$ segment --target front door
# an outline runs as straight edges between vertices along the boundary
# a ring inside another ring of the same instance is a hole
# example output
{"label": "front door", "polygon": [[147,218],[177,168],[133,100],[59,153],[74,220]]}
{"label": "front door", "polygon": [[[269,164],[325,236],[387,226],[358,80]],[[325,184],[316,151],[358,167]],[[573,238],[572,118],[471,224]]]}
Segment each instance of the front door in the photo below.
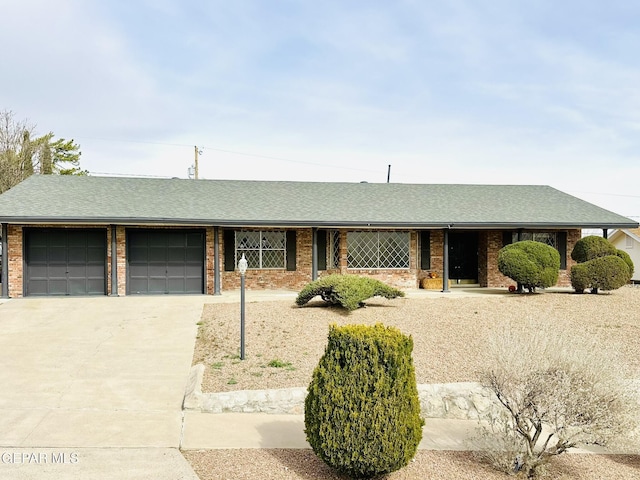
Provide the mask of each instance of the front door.
{"label": "front door", "polygon": [[477,232],[449,232],[449,278],[457,283],[477,283],[478,279],[478,236]]}

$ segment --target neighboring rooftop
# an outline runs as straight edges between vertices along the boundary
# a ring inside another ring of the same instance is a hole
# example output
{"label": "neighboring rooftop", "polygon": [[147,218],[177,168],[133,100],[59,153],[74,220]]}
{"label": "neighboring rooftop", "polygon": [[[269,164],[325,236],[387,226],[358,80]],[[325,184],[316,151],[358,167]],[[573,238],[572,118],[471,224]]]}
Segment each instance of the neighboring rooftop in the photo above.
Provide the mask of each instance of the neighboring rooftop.
{"label": "neighboring rooftop", "polygon": [[543,228],[548,226],[567,228],[638,228],[637,222],[547,186],[523,185],[495,185],[303,182],[276,181],[201,180],[97,177],[90,176],[33,175],[0,196],[0,223],[67,223],[168,224],[284,226],[356,226],[438,228],[450,226],[456,228]]}

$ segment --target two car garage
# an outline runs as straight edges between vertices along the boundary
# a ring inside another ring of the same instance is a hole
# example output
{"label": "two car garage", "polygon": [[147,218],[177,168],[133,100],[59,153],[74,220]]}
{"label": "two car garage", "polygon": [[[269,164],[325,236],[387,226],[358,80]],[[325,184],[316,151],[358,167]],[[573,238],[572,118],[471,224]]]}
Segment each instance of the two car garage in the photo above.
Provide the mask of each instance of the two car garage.
{"label": "two car garage", "polygon": [[[108,270],[108,237],[106,228],[24,228],[24,291],[26,296],[71,295],[103,295],[107,294]],[[132,228],[126,230],[126,294],[203,294],[205,285],[205,229],[144,229]]]}

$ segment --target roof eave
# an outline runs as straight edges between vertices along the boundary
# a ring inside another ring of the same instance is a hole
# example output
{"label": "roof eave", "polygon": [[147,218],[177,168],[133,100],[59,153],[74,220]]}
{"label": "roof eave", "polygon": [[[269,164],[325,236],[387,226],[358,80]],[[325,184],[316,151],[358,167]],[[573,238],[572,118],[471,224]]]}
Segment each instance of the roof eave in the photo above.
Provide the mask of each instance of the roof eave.
{"label": "roof eave", "polygon": [[127,225],[201,225],[231,227],[310,227],[327,228],[331,227],[338,228],[352,227],[365,228],[402,228],[425,229],[477,229],[481,230],[498,229],[520,229],[524,228],[539,229],[549,228],[556,229],[621,229],[638,228],[639,224],[631,221],[627,223],[609,222],[599,223],[589,222],[581,223],[527,222],[385,222],[349,221],[274,220],[262,220],[192,219],[147,217],[149,218],[131,217],[108,218],[100,217],[0,217],[0,223],[15,224],[51,224],[55,225],[76,224],[108,225],[112,224]]}

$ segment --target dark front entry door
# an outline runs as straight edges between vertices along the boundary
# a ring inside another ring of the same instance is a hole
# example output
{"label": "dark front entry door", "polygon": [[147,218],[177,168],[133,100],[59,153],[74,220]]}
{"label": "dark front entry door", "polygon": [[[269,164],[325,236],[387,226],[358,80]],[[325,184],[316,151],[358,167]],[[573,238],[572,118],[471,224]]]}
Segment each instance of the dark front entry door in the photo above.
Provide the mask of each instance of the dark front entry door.
{"label": "dark front entry door", "polygon": [[477,232],[449,232],[449,278],[452,280],[471,280],[476,284],[478,277],[478,236]]}

